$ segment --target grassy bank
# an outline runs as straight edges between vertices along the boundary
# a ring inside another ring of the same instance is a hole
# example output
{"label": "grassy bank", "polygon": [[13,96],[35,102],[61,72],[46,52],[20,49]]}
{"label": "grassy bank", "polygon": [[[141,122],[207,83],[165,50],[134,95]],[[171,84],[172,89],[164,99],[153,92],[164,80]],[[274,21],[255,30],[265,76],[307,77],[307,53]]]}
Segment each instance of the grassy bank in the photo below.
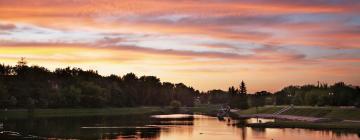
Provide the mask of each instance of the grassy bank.
{"label": "grassy bank", "polygon": [[193,107],[183,108],[189,112],[204,114],[211,115],[216,115],[218,110],[220,107],[220,105],[198,105],[200,106]]}
{"label": "grassy bank", "polygon": [[300,122],[290,121],[275,121],[277,122],[272,122],[257,124],[247,124],[245,125],[250,127],[265,128],[296,128],[315,129],[324,130],[328,129],[335,130],[342,130],[359,132],[360,130],[360,124],[358,123],[340,122],[318,123]]}
{"label": "grassy bank", "polygon": [[178,110],[180,111],[175,111],[168,107],[138,107],[116,108],[73,108],[75,109],[70,108],[48,109],[35,109],[31,112],[25,109],[11,109],[6,111],[4,110],[0,110],[0,118],[26,118],[30,116],[33,117],[66,117],[96,116],[126,115],[147,114],[158,114],[181,113],[191,113],[195,112],[203,114],[207,114],[211,115],[216,114],[216,109],[218,109],[218,105],[202,105],[195,107],[183,107]]}
{"label": "grassy bank", "polygon": [[[295,106],[295,107],[289,110],[282,113],[280,114],[283,115],[293,115],[298,116],[313,117],[328,118],[340,120],[360,120],[360,109],[356,108],[349,108],[329,107],[315,107],[299,106]],[[236,113],[241,115],[258,114],[271,114],[276,112],[285,107],[283,106],[266,106],[266,107],[252,108],[246,110],[242,110]]]}
{"label": "grassy bank", "polygon": [[255,108],[255,107],[244,110],[241,110],[237,112],[237,114],[242,115],[260,114],[272,114],[282,109],[283,107],[272,106],[269,106],[265,107],[261,107]]}
{"label": "grassy bank", "polygon": [[62,117],[83,116],[98,116],[105,115],[103,116],[116,115],[129,115],[142,114],[146,114],[165,113],[170,112],[170,108],[152,107],[134,107],[132,108],[87,108],[65,109],[35,109],[31,112],[25,109],[11,109],[13,110],[3,111],[5,110],[0,111],[0,116],[4,118],[25,118],[30,116],[35,117]]}
{"label": "grassy bank", "polygon": [[[252,127],[275,128],[297,128],[320,129],[338,129],[345,130],[360,131],[360,123],[358,122],[360,119],[360,109],[354,108],[350,108],[328,107],[315,107],[295,106],[295,107],[280,114],[283,115],[291,115],[298,116],[313,117],[326,118],[330,118],[330,121],[324,122],[316,122],[318,123],[311,122],[291,121],[287,121],[277,120],[274,122],[254,124],[246,124],[246,126]],[[264,114],[272,114],[285,107],[283,106],[265,106],[267,107],[251,108],[246,110],[242,110],[235,113],[239,115]],[[343,120],[353,120],[352,122],[342,121]]]}
{"label": "grassy bank", "polygon": [[348,108],[328,107],[323,107],[319,108],[311,107],[296,107],[294,108],[289,110],[281,114],[288,115],[306,116],[313,117],[317,117],[328,118],[346,120],[360,120],[360,109],[356,108]]}

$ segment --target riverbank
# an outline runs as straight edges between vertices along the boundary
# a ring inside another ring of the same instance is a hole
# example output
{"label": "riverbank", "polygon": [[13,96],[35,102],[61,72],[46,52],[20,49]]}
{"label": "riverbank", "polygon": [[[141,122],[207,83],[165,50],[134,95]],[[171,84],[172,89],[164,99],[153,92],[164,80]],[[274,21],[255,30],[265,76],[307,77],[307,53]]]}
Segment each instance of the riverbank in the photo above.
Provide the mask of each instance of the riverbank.
{"label": "riverbank", "polygon": [[[299,116],[306,117],[323,118],[327,118],[335,120],[360,120],[360,109],[358,108],[351,108],[331,107],[319,107],[299,106],[294,106],[294,107],[279,114],[277,115],[286,115]],[[273,114],[281,110],[281,109],[287,107],[285,106],[266,106],[264,107],[252,108],[245,110],[239,110],[233,113],[239,114],[237,115],[241,116],[251,115],[258,114]]]}
{"label": "riverbank", "polygon": [[131,107],[127,108],[72,108],[50,109],[34,109],[33,111],[29,111],[25,109],[10,109],[6,111],[2,110],[0,112],[0,116],[4,118],[25,118],[30,116],[33,117],[70,117],[75,116],[73,117],[90,116],[100,116],[105,115],[103,116],[120,115],[126,115],[147,114],[152,114],[157,113],[161,114],[169,112],[169,108],[153,107]]}
{"label": "riverbank", "polygon": [[276,122],[258,123],[245,124],[245,126],[256,128],[302,128],[307,129],[326,130],[341,130],[355,132],[360,132],[360,123],[342,122],[333,122],[313,123],[309,122],[293,121],[274,121]]}
{"label": "riverbank", "polygon": [[0,118],[26,118],[30,116],[33,117],[70,117],[93,116],[107,116],[126,115],[149,114],[160,114],[183,113],[192,113],[197,112],[203,114],[211,115],[216,114],[217,105],[203,105],[205,106],[191,107],[182,107],[178,110],[175,110],[170,107],[137,107],[115,108],[68,108],[46,109],[34,109],[33,111],[29,111],[26,109],[16,109],[0,110]]}
{"label": "riverbank", "polygon": [[317,107],[295,106],[278,114],[276,113],[286,106],[265,106],[267,107],[252,108],[245,110],[234,111],[233,113],[237,115],[242,118],[256,117],[263,118],[271,118],[275,119],[275,122],[260,123],[244,124],[250,127],[275,128],[298,128],[321,129],[350,129],[356,131],[360,131],[360,109],[356,108],[327,107]]}
{"label": "riverbank", "polygon": [[[265,107],[253,108],[237,111],[230,114],[234,117],[245,117],[275,118],[276,122],[244,124],[249,127],[284,128],[299,128],[322,129],[347,129],[360,130],[360,110],[355,108],[346,108],[324,107],[320,108],[312,107],[295,107],[277,115],[273,115],[285,106],[269,106]],[[195,107],[181,107],[178,111],[174,111],[171,107],[140,107],[118,108],[82,108],[68,109],[70,108],[62,109],[35,109],[31,112],[25,109],[11,109],[6,111],[2,110],[0,112],[0,119],[13,119],[33,117],[65,117],[100,116],[132,115],[147,114],[161,114],[184,113],[197,113],[215,116],[219,107],[218,105],[202,105]],[[308,121],[307,118],[326,118],[326,121]],[[280,118],[285,117],[287,118]]]}

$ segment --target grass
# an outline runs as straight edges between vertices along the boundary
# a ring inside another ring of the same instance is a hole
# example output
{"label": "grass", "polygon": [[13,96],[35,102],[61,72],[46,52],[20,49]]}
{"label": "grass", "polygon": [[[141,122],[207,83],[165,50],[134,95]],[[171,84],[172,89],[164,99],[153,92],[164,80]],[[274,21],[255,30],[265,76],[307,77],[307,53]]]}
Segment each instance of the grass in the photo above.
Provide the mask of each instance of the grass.
{"label": "grass", "polygon": [[193,112],[198,113],[212,115],[216,115],[217,111],[220,107],[219,105],[198,105],[200,106],[185,108],[189,110],[189,112]]}
{"label": "grass", "polygon": [[33,117],[70,117],[93,116],[109,116],[114,115],[112,116],[120,115],[155,114],[159,114],[182,113],[190,113],[194,112],[211,115],[216,114],[217,108],[218,110],[218,105],[201,105],[196,107],[182,107],[179,111],[175,112],[169,107],[137,107],[115,108],[69,108],[47,109],[34,109],[33,113],[25,109],[11,109],[7,111],[0,110],[0,118],[26,118],[30,116]]}
{"label": "grass", "polygon": [[323,117],[326,117],[331,118],[335,118],[349,120],[360,120],[360,109],[342,109],[336,108],[338,109],[334,109]]}
{"label": "grass", "polygon": [[259,114],[272,114],[282,109],[284,107],[269,106],[265,106],[267,107],[258,107],[258,109],[255,108],[255,107],[244,110],[240,110],[239,112],[236,112],[241,115]]}
{"label": "grass", "polygon": [[328,118],[346,120],[360,120],[360,109],[356,108],[347,108],[329,107],[296,107],[294,108],[289,110],[281,114],[288,115],[304,116],[313,117],[317,117]]}
{"label": "grass", "polygon": [[[336,129],[356,131],[359,132],[360,130],[360,122],[344,122],[340,120],[351,120],[360,121],[360,109],[356,108],[350,108],[328,107],[318,107],[300,106],[296,106],[289,110],[282,113],[281,115],[291,115],[300,116],[313,117],[330,118],[332,121],[317,123],[311,122],[289,121],[277,120],[274,122],[255,124],[246,124],[246,126],[253,127],[279,128],[297,128],[318,129]],[[251,108],[246,110],[242,110],[236,113],[240,115],[261,114],[272,114],[285,107],[286,106],[266,106],[264,107],[260,107],[256,113],[256,108]]]}
{"label": "grass", "polygon": [[316,117],[323,117],[332,111],[332,109],[328,108],[296,108],[296,107],[291,109],[287,111],[286,110],[283,114],[282,112],[282,115],[292,115],[299,116]]}
{"label": "grass", "polygon": [[[319,107],[299,106],[295,106],[295,107],[289,110],[282,113],[282,115],[293,115],[297,116],[316,117],[327,118],[345,120],[360,120],[360,109],[358,108],[349,108],[329,107]],[[257,112],[255,108],[251,108],[246,110],[242,110],[236,113],[241,115],[258,114],[272,114],[276,112],[285,107],[286,106],[266,106],[264,107],[259,107]]]}
{"label": "grass", "polygon": [[0,111],[0,115],[1,117],[12,118],[25,118],[29,116],[29,115],[33,117],[62,117],[83,116],[87,116],[116,115],[125,115],[142,114],[163,113],[169,112],[169,108],[153,107],[135,107],[131,108],[87,108],[65,109],[35,109],[31,114],[28,110],[24,109],[16,109],[5,111]]}
{"label": "grass", "polygon": [[[315,129],[319,129],[324,130],[328,129],[335,130],[342,130],[358,132],[360,131],[360,123],[354,122],[343,122],[339,120],[360,120],[360,109],[352,108],[327,107],[316,107],[300,106],[296,106],[293,108],[281,114],[286,115],[290,115],[314,117],[324,117],[334,119],[329,122],[323,122],[319,123],[294,121],[290,121],[276,120],[275,122],[261,123],[255,123],[249,124],[239,123],[240,126],[243,125],[250,127],[271,128],[296,128]],[[235,113],[238,115],[265,114],[272,114],[278,111],[287,106],[264,106],[266,107],[250,108],[245,110],[241,110]]]}
{"label": "grass", "polygon": [[322,130],[327,129],[336,130],[336,129],[340,130],[355,131],[357,132],[360,131],[360,124],[358,123],[339,122],[318,123],[301,122],[289,121],[276,121],[274,122],[263,123],[255,124],[247,124],[245,125],[250,127],[269,128],[297,128],[316,129]]}

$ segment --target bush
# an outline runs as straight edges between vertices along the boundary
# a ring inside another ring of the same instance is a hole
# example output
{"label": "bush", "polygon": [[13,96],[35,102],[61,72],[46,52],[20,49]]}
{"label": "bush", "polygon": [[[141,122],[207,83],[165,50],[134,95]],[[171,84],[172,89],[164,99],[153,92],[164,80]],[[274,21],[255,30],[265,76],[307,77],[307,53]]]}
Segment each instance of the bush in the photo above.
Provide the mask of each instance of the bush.
{"label": "bush", "polygon": [[357,98],[354,104],[355,107],[360,108],[360,98]]}
{"label": "bush", "polygon": [[180,106],[181,108],[181,102],[176,100],[174,100],[170,102],[170,106],[172,109],[176,111],[179,110]]}
{"label": "bush", "polygon": [[31,98],[28,98],[26,101],[27,108],[29,112],[33,112],[35,108],[35,100]]}

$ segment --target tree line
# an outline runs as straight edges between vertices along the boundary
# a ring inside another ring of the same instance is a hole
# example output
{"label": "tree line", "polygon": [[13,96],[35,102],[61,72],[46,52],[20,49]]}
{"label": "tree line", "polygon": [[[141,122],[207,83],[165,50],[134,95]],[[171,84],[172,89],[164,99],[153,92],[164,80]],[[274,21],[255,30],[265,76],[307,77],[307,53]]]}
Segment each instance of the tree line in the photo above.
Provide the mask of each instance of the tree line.
{"label": "tree line", "polygon": [[123,76],[112,75],[108,76],[100,76],[97,71],[89,70],[83,70],[79,68],[58,68],[54,72],[40,66],[28,66],[25,60],[21,59],[15,66],[0,64],[0,108],[62,108],[85,107],[124,107],[147,106],[166,106],[172,103],[178,106],[192,106],[198,102],[202,104],[225,104],[229,105],[233,108],[239,108],[243,109],[267,105],[292,105],[329,106],[356,106],[360,107],[360,87],[350,85],[340,82],[330,85],[319,82],[317,85],[288,86],[274,93],[266,91],[261,91],[250,94],[247,92],[246,83],[242,80],[238,87],[231,86],[227,91],[221,90],[210,90],[206,92],[201,92],[181,83],[174,84],[169,82],[161,82],[160,79],[154,76],[144,76],[138,77],[133,73],[129,73]]}
{"label": "tree line", "polygon": [[343,82],[338,82],[332,85],[327,84],[318,82],[318,85],[311,84],[299,86],[290,85],[274,93],[266,91],[262,91],[256,92],[252,94],[248,94],[241,89],[246,89],[243,81],[238,88],[230,87],[228,91],[218,90],[209,90],[206,94],[202,94],[202,103],[221,104],[228,104],[232,107],[237,108],[242,108],[255,107],[267,105],[290,105],[313,106],[353,106],[360,107],[360,87],[347,84]]}
{"label": "tree line", "polygon": [[56,108],[79,107],[123,107],[146,106],[167,106],[172,101],[178,101],[185,106],[193,106],[193,98],[198,96],[199,92],[193,88],[180,83],[175,84],[167,82],[161,82],[160,79],[154,76],[143,76],[139,77],[132,73],[129,73],[121,77],[116,75],[104,76],[99,75],[97,71],[89,70],[83,70],[79,68],[59,68],[52,72],[44,67],[36,66],[28,66],[25,60],[21,59],[16,66],[11,66],[0,63],[0,108]]}

